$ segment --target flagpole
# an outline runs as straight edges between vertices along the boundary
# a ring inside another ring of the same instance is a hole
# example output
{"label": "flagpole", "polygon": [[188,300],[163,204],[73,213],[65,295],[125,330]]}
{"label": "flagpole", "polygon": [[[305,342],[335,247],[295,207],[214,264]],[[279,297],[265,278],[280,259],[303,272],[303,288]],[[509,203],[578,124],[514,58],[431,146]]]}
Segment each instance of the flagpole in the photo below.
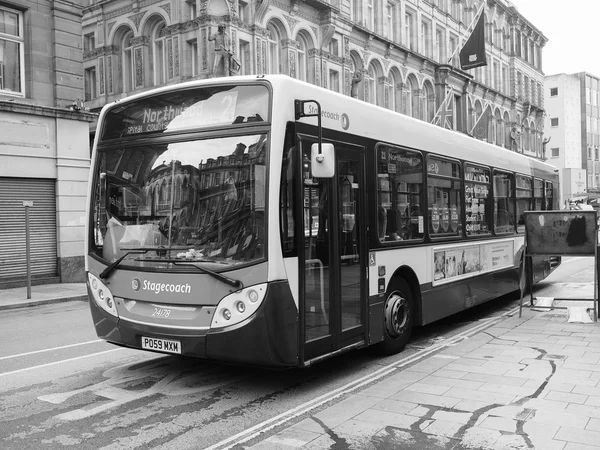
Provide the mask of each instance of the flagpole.
{"label": "flagpole", "polygon": [[[467,33],[471,32],[479,17],[482,12],[486,2],[486,0],[483,0],[482,3],[467,30]],[[456,54],[461,46],[460,41],[447,61],[447,64],[450,64],[453,58]]]}

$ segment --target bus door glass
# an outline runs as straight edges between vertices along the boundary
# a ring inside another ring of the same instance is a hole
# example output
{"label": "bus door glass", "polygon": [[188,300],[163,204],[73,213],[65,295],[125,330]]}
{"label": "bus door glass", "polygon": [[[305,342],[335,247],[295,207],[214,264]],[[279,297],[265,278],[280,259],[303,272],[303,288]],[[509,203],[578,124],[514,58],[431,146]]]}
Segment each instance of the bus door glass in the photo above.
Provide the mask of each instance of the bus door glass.
{"label": "bus door glass", "polygon": [[304,260],[300,262],[303,279],[305,309],[305,360],[320,356],[360,341],[365,338],[366,286],[364,263],[365,259],[360,246],[365,242],[364,215],[360,213],[364,207],[364,188],[363,184],[364,170],[363,153],[353,149],[345,149],[336,143],[337,171],[333,179],[312,178],[309,165],[310,142],[303,144],[303,204]]}

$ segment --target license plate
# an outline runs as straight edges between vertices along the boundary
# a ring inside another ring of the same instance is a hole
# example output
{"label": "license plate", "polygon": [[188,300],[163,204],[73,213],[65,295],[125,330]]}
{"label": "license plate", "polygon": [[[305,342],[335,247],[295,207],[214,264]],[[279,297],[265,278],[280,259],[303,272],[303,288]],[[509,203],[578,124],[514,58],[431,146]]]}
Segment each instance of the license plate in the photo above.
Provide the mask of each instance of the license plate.
{"label": "license plate", "polygon": [[156,338],[142,337],[141,341],[143,349],[151,350],[170,353],[181,354],[181,345],[180,341],[176,341]]}

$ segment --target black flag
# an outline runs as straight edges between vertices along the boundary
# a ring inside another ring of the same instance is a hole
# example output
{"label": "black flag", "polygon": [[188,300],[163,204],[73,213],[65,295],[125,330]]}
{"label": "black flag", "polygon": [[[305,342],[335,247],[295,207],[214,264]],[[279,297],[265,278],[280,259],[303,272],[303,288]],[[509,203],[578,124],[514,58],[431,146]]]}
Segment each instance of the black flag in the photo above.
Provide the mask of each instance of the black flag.
{"label": "black flag", "polygon": [[459,53],[461,69],[466,70],[487,65],[487,61],[485,49],[485,32],[484,15],[482,10],[476,25],[472,33]]}

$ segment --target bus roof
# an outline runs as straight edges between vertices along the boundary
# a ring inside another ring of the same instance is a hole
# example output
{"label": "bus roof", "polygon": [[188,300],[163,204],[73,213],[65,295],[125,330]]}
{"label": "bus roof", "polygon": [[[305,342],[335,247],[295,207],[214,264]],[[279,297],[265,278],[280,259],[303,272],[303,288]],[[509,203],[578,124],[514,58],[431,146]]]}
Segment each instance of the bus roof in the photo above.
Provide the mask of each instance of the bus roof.
{"label": "bus roof", "polygon": [[[294,100],[317,100],[321,106],[322,127],[357,135],[391,144],[419,150],[431,151],[453,157],[524,173],[542,173],[549,174],[558,172],[555,167],[547,163],[471,137],[460,132],[449,130],[409,116],[305,82],[283,75],[260,75],[258,76],[240,76],[216,78],[192,81],[166,86],[136,94],[106,105],[103,112],[117,105],[160,94],[208,85],[240,84],[266,82],[271,85],[276,99],[273,103],[273,116],[290,121],[295,120]],[[317,120],[313,117],[300,118],[300,121],[317,125]]]}

